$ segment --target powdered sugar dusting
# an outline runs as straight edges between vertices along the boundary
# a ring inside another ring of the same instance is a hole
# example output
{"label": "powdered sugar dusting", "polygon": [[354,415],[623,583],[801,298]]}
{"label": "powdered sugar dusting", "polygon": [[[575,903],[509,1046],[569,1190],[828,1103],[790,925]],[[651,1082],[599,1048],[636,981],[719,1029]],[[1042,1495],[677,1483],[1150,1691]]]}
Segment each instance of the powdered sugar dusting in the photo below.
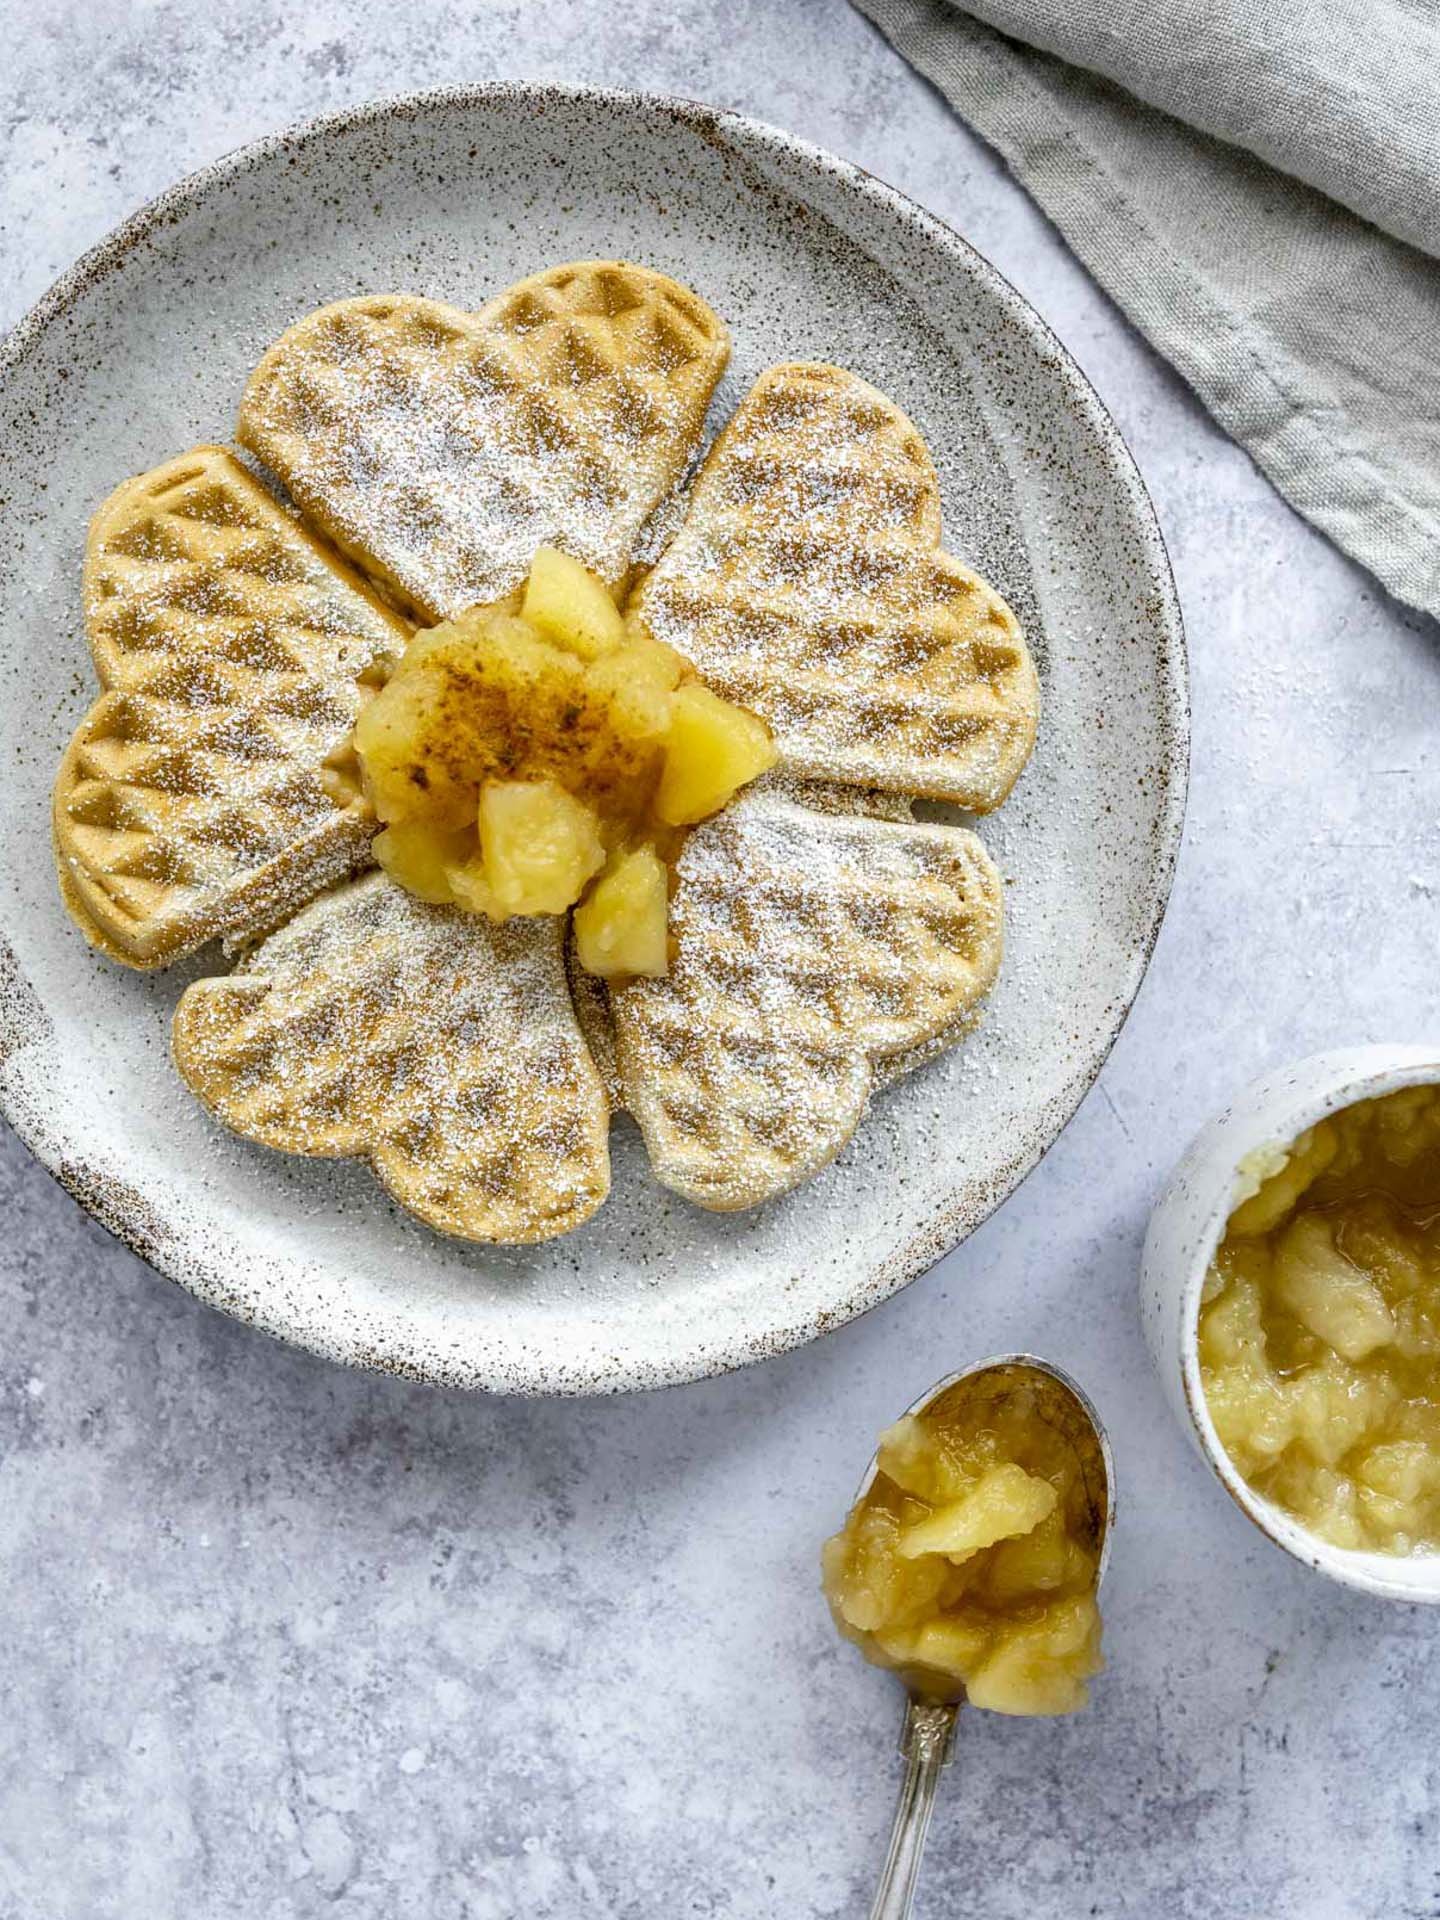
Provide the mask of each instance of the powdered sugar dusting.
{"label": "powdered sugar dusting", "polygon": [[992,588],[941,550],[938,484],[924,444],[899,409],[858,377],[825,365],[775,367],[758,380],[702,469],[685,523],[636,599],[650,632],[687,655],[719,691],[761,713],[773,727],[786,767],[793,772],[930,795],[987,812],[1005,799],[1033,746],[1038,704],[1036,675],[1014,616]]}
{"label": "powdered sugar dusting", "polygon": [[560,544],[617,589],[625,585],[644,523],[684,470],[729,350],[724,329],[701,301],[661,275],[613,262],[554,269],[510,289],[473,317],[434,301],[405,296],[350,301],[322,310],[290,331],[260,366],[243,404],[239,436],[277,472],[298,501],[404,605],[438,621],[517,587],[538,545]]}
{"label": "powdered sugar dusting", "polygon": [[[794,1346],[889,1294],[990,1212],[1067,1117],[1132,997],[1166,886],[1184,781],[1183,665],[1164,557],[1133,466],[1074,365],[1018,298],[954,237],[857,173],[731,115],[528,88],[356,113],[192,180],[71,279],[10,370],[9,528],[0,558],[11,618],[6,939],[55,1025],[58,1044],[11,1053],[4,1102],[28,1140],[115,1227],[204,1299],[324,1354],[450,1382],[509,1390],[593,1392],[686,1379]],[[923,423],[940,460],[948,521],[1021,613],[1048,677],[1043,751],[985,838],[1014,874],[1008,960],[978,1039],[879,1101],[840,1165],[782,1200],[737,1218],[683,1205],[653,1184],[635,1128],[615,1128],[616,1194],[580,1232],[537,1248],[475,1247],[444,1239],[388,1205],[361,1163],[279,1158],[204,1123],[195,1102],[176,1096],[166,1040],[178,980],[97,965],[34,881],[48,857],[45,806],[77,658],[55,621],[99,476],[126,471],[174,420],[187,441],[229,417],[252,343],[273,340],[301,311],[356,286],[467,290],[600,245],[679,267],[722,306],[744,343],[743,379],[798,350],[843,361],[875,379]],[[213,265],[245,256],[243,299],[218,304]]]}
{"label": "powdered sugar dusting", "polygon": [[347,739],[360,707],[359,676],[380,654],[403,646],[408,630],[330,559],[227,451],[203,447],[119,488],[95,518],[88,549],[85,600],[92,653],[105,688],[71,742],[56,789],[56,839],[77,912],[100,937],[142,965],[170,960],[219,932],[249,929],[293,907],[364,858],[369,828],[323,784],[324,763]]}
{"label": "powdered sugar dusting", "polygon": [[988,991],[1000,963],[1002,913],[999,879],[976,837],[965,830],[814,811],[762,786],[692,833],[680,858],[671,920],[678,951],[668,979],[633,982],[614,997],[619,1064],[627,1105],[641,1125],[658,1179],[690,1198],[719,1209],[750,1205],[793,1187],[831,1159],[857,1126],[872,1086],[872,1062],[948,1031]]}
{"label": "powdered sugar dusting", "polygon": [[263,943],[230,978],[197,982],[181,999],[175,1022],[175,1055],[188,1084],[227,1124],[263,1143],[314,1156],[365,1155],[396,1199],[433,1227],[470,1237],[522,1243],[568,1231],[591,1214],[608,1193],[608,1103],[573,1016],[565,975],[562,923],[554,917],[514,920],[503,925],[417,901],[378,872],[323,896]]}
{"label": "powdered sugar dusting", "polygon": [[[176,1057],[198,1094],[241,1133],[307,1155],[366,1155],[403,1203],[432,1224],[478,1237],[525,1241],[568,1230],[601,1203],[607,1183],[605,1076],[640,1119],[660,1179],[713,1208],[747,1205],[796,1185],[831,1157],[859,1123],[879,1060],[944,1043],[990,985],[1000,954],[999,885],[978,841],[956,828],[875,818],[874,794],[821,785],[794,799],[773,783],[691,837],[679,866],[673,977],[623,992],[615,1060],[598,1070],[576,1023],[555,920],[501,927],[419,905],[379,875],[325,897],[263,943],[230,980],[192,987],[177,1012]],[[720,364],[699,303],[636,351],[635,318],[662,296],[620,271],[598,270],[582,284],[589,319],[602,307],[608,356],[577,323],[572,280],[543,275],[500,296],[476,321],[430,301],[387,299],[340,303],[291,331],[251,384],[245,430],[299,500],[410,602],[464,605],[522,579],[538,538],[558,541],[612,580],[626,576],[642,518],[673,483]],[[937,615],[954,564],[937,555],[939,492],[923,441],[884,396],[837,369],[800,366],[762,377],[707,463],[667,555],[641,600],[662,619],[705,596],[693,569],[724,576],[723,611],[734,659],[775,684],[771,723],[816,708],[816,653],[848,741],[847,773],[875,773],[868,735],[897,787],[913,757],[890,749],[898,730],[958,697],[913,690],[897,719],[896,676],[963,650],[973,676],[984,649]],[[359,708],[358,672],[375,656],[323,602],[298,653],[253,613],[286,570],[256,544],[256,525],[287,521],[227,454],[229,491],[211,489],[205,536],[224,564],[197,566],[180,533],[147,525],[128,550],[123,624],[101,605],[110,576],[97,573],[95,631],[122,673],[155,626],[142,589],[160,560],[167,616],[191,637],[238,612],[252,616],[225,663],[246,676],[246,698],[224,700],[212,655],[192,646],[170,693],[192,721],[216,707],[233,751],[284,759],[282,729],[315,706],[304,672],[318,645],[333,682],[324,755],[309,744],[310,812],[323,820],[336,806],[311,763],[335,754]],[[342,863],[310,859],[290,892],[240,897],[224,929],[243,942],[364,853],[360,836]],[[231,818],[260,846],[262,793],[240,778]],[[292,804],[264,851],[296,857],[311,835]],[[289,571],[312,589],[328,564],[295,528]],[[590,1003],[586,1022],[603,1054],[609,1036]],[[628,316],[625,353],[610,336],[616,314]],[[1007,632],[1009,670],[1028,659]],[[237,486],[264,503],[237,513]]]}

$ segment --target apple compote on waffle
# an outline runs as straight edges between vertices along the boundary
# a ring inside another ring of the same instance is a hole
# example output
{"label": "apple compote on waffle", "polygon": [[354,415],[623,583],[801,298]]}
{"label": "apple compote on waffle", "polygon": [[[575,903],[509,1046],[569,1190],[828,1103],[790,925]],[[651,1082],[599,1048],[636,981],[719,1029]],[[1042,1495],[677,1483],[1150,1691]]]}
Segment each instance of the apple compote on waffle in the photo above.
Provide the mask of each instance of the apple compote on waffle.
{"label": "apple compote on waffle", "polygon": [[573,906],[577,957],[584,968],[606,979],[664,975],[669,962],[668,877],[686,828],[712,815],[777,758],[766,723],[708,690],[678,653],[626,623],[605,585],[571,556],[542,546],[523,591],[415,635],[388,682],[360,715],[353,737],[365,790],[382,825],[374,850],[385,871],[419,898],[505,921],[515,915],[562,914]]}

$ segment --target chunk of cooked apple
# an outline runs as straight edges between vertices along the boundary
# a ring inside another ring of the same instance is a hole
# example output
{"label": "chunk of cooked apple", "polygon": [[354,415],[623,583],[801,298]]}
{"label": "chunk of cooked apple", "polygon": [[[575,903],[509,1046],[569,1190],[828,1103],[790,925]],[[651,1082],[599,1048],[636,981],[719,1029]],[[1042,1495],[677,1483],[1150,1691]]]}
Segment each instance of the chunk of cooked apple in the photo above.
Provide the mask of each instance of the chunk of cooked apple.
{"label": "chunk of cooked apple", "polygon": [[579,561],[554,547],[542,546],[534,554],[521,608],[522,617],[548,639],[567,648],[585,660],[593,660],[619,646],[625,634],[622,617],[606,585]]}
{"label": "chunk of cooked apple", "polygon": [[937,1552],[953,1559],[962,1559],[1001,1540],[1027,1533],[1054,1511],[1058,1503],[1058,1493],[1050,1481],[1029,1473],[1016,1462],[1003,1462],[981,1473],[959,1497],[937,1508],[902,1532],[897,1550],[904,1559]]}
{"label": "chunk of cooked apple", "polygon": [[608,978],[663,974],[668,966],[667,861],[677,854],[683,828],[713,813],[776,758],[764,723],[705,689],[681,655],[625,619],[603,582],[558,547],[538,549],[524,591],[419,633],[359,717],[352,738],[360,779],[382,827],[374,849],[383,868],[421,899],[492,916],[565,912],[601,872],[576,921],[581,965]]}
{"label": "chunk of cooked apple", "polygon": [[1071,1713],[1086,1703],[1088,1679],[1101,1670],[1099,1611],[1092,1595],[1077,1594],[1052,1602],[1038,1618],[1016,1626],[996,1643],[995,1649],[967,1679],[966,1692],[971,1706],[1014,1715],[1050,1715]]}
{"label": "chunk of cooked apple", "polygon": [[655,808],[660,820],[675,826],[692,825],[722,808],[740,788],[774,765],[777,755],[768,727],[756,716],[724,700],[697,681],[679,685],[671,696],[670,727]]}
{"label": "chunk of cooked apple", "polygon": [[482,791],[479,806],[479,851],[469,862],[449,869],[447,879],[456,903],[501,921],[513,915],[560,914],[573,904],[606,859],[598,818],[591,808],[551,780],[519,782],[489,782]]}
{"label": "chunk of cooked apple", "polygon": [[379,864],[394,880],[418,898],[432,904],[453,904],[454,896],[448,876],[452,867],[465,864],[476,852],[476,833],[472,830],[445,831],[418,821],[398,821],[385,828],[371,844]]}
{"label": "chunk of cooked apple", "polygon": [[574,922],[577,955],[582,967],[600,977],[610,979],[639,976],[658,977],[668,972],[668,882],[665,864],[650,846],[641,846],[615,856],[575,911]]}

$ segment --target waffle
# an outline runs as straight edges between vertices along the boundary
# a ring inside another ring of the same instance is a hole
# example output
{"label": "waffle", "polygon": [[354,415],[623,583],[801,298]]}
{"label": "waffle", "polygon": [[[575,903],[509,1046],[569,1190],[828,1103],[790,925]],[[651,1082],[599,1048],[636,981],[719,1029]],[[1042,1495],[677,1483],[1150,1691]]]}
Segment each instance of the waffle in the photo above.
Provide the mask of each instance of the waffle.
{"label": "waffle", "polygon": [[84,596],[89,643],[104,690],[73,737],[57,775],[53,819],[62,893],[84,932],[110,955],[141,968],[160,966],[219,934],[243,933],[269,926],[321,887],[364,863],[373,826],[356,800],[331,797],[323,764],[347,739],[364,696],[356,678],[383,654],[403,649],[409,630],[342,564],[281,509],[233,455],[220,447],[201,447],[119,487],[94,516],[87,547]]}
{"label": "waffle", "polygon": [[[613,1013],[608,983],[581,968],[572,937],[567,953],[571,991],[580,1028],[603,1079],[612,1110],[625,1110],[625,1098],[619,1072]],[[827,814],[858,815],[906,823],[913,819],[911,804],[904,796],[803,781],[790,781],[772,777],[769,786],[804,806]],[[876,1066],[875,1087],[889,1085],[957,1041],[979,1018],[972,1011],[961,1018],[953,1027],[917,1046],[883,1058]]]}
{"label": "waffle", "polygon": [[[121,487],[95,518],[86,564],[87,627],[103,691],[68,748],[56,789],[55,828],[63,893],[89,938],[134,966],[159,966],[218,934],[250,949],[234,974],[189,986],[175,1011],[174,1050],[183,1078],[219,1120],[255,1143],[310,1156],[366,1158],[394,1199],[432,1227],[469,1239],[523,1244],[565,1233],[590,1218],[609,1192],[608,1114],[623,1103],[639,1122],[658,1181],[704,1207],[730,1211],[784,1194],[824,1166],[854,1133],[873,1089],[947,1047],[971,1025],[1001,962],[1003,907],[999,877],[973,833],[912,818],[913,794],[989,809],[1003,801],[1030,752],[1036,724],[1036,676],[1014,616],[995,592],[942,550],[938,481],[922,439],[892,403],[857,377],[823,365],[780,366],[761,377],[707,458],[683,515],[677,489],[729,351],[724,326],[696,296],[660,274],[612,261],[560,266],[512,286],[475,315],[412,295],[347,300],[300,321],[267,354],[244,394],[238,436],[289,489],[302,525],[224,448],[204,447]],[[350,736],[364,701],[418,618],[432,624],[516,589],[542,543],[571,551],[623,597],[662,526],[670,541],[626,615],[687,655],[714,689],[768,718],[783,754],[780,771],[689,834],[673,874],[671,973],[615,990],[576,972],[560,917],[490,921],[422,903],[365,864],[374,823],[361,798]]]}
{"label": "waffle", "polygon": [[916,429],[886,397],[853,374],[820,363],[776,366],[761,376],[713,447],[695,484],[686,520],[634,600],[633,609],[654,636],[683,652],[716,691],[762,715],[770,723],[788,772],[949,800],[983,813],[1004,801],[1033,749],[1038,711],[1038,680],[1014,614],[992,588],[942,549],[937,473]]}
{"label": "waffle", "polygon": [[625,587],[643,525],[684,472],[730,350],[724,325],[697,296],[662,274],[621,262],[585,262],[557,267],[517,283],[472,316],[436,301],[405,295],[350,299],[321,309],[287,331],[260,363],[243,397],[237,437],[274,471],[307,514],[404,608],[432,625],[474,604],[502,598],[519,584],[538,545],[558,544],[619,590]]}
{"label": "waffle", "polygon": [[686,1198],[718,1211],[751,1206],[794,1188],[833,1158],[858,1126],[880,1063],[950,1033],[990,988],[1000,965],[1003,915],[1000,881],[978,838],[962,828],[815,812],[775,789],[754,789],[692,833],[680,857],[670,913],[675,955],[667,978],[634,981],[612,995],[618,1069],[626,1106],[641,1126],[656,1179]]}
{"label": "waffle", "polygon": [[195,982],[179,1000],[173,1033],[176,1061],[191,1090],[228,1126],[263,1145],[317,1157],[364,1156],[395,1200],[433,1228],[470,1239],[526,1244],[577,1227],[601,1205],[609,1189],[608,1103],[573,1015],[566,984],[563,923],[554,917],[512,921],[503,926],[417,901],[377,871],[321,897],[260,945],[232,976]]}

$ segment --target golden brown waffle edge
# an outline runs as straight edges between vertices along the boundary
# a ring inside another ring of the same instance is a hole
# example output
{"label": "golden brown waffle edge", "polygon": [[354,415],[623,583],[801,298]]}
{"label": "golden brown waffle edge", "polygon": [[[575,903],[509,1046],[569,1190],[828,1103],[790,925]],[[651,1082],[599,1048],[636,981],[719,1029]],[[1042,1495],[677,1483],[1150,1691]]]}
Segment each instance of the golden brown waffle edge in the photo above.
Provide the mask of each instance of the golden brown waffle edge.
{"label": "golden brown waffle edge", "polygon": [[372,826],[357,803],[340,804],[325,786],[324,763],[348,736],[363,697],[358,677],[381,653],[402,649],[410,631],[349,568],[294,520],[227,448],[203,445],[123,484],[96,511],[87,540],[84,595],[87,636],[102,690],[72,736],[54,784],[52,822],[63,899],[87,938],[112,957],[142,969],[163,965],[217,935],[259,930],[365,860]]}

